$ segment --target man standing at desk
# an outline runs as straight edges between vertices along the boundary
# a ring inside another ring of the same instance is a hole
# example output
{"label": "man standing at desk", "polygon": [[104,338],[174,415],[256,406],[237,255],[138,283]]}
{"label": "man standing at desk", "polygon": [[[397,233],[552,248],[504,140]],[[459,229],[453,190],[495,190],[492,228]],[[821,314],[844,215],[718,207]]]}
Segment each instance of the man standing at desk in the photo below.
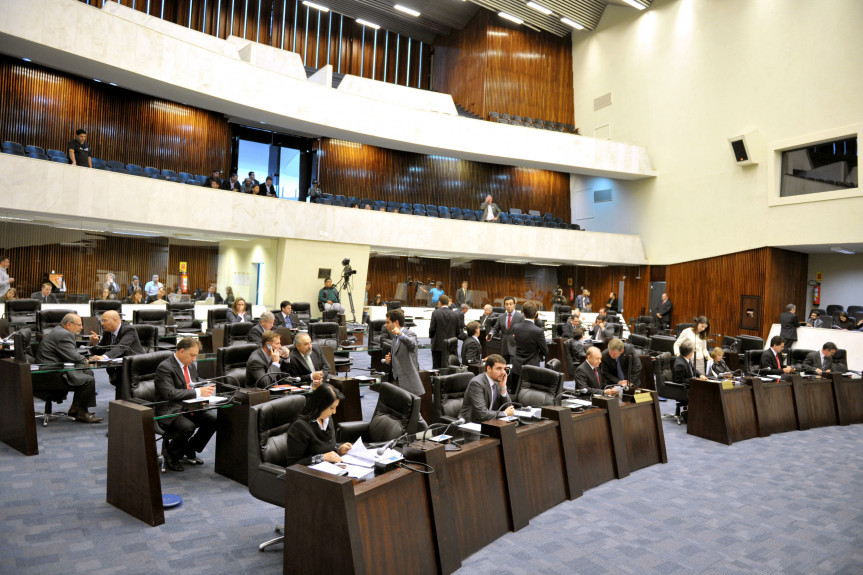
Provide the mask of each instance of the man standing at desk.
{"label": "man standing at desk", "polygon": [[786,305],[786,311],[780,314],[780,335],[785,341],[787,349],[791,349],[797,340],[797,329],[800,325],[799,318],[797,314],[797,307],[793,304]]}
{"label": "man standing at desk", "polygon": [[[91,331],[89,338],[92,345],[97,347],[91,348],[91,361],[101,361],[134,355],[143,354],[144,350],[141,344],[136,330],[129,324],[124,324],[117,311],[109,310],[103,313],[101,319],[103,333],[100,341],[99,335]],[[107,369],[110,383],[116,387],[120,376],[120,367],[111,367]]]}
{"label": "man standing at desk", "polygon": [[464,395],[462,408],[459,413],[459,417],[470,423],[480,423],[491,420],[503,415],[512,416],[515,408],[511,405],[501,411],[501,407],[509,401],[507,385],[506,361],[502,356],[495,354],[490,354],[485,361],[485,372],[478,375],[471,379]]}
{"label": "man standing at desk", "polygon": [[156,406],[156,415],[181,414],[161,420],[160,425],[167,431],[163,441],[168,441],[167,435],[172,436],[165,451],[167,469],[174,471],[184,471],[180,458],[195,465],[202,465],[203,461],[196,455],[202,452],[216,430],[216,414],[212,411],[202,411],[182,414],[182,400],[211,397],[215,391],[215,385],[193,388],[193,383],[199,381],[195,364],[199,351],[199,344],[194,338],[183,338],[177,344],[176,352],[157,366],[155,379],[156,401],[161,403]]}
{"label": "man standing at desk", "polygon": [[[78,367],[86,365],[88,360],[77,351],[76,337],[83,328],[82,320],[77,314],[69,313],[62,318],[60,325],[45,335],[37,350],[36,363],[55,364],[71,363]],[[61,376],[69,389],[74,391],[72,406],[67,412],[70,417],[74,417],[75,421],[86,423],[97,423],[103,420],[89,412],[89,407],[96,407],[95,392],[95,379],[91,370],[76,370],[62,372]]]}
{"label": "man standing at desk", "polygon": [[795,368],[785,365],[782,352],[785,348],[785,342],[783,338],[777,335],[772,338],[770,343],[771,347],[762,353],[760,361],[760,370],[762,374],[773,375],[780,375],[793,372]]}
{"label": "man standing at desk", "polygon": [[501,354],[507,362],[511,362],[516,350],[515,341],[513,337],[513,330],[514,326],[523,321],[524,317],[521,312],[515,311],[515,299],[511,296],[507,296],[504,300],[505,313],[498,316],[496,322],[487,335],[487,340],[491,340],[499,332],[501,340],[500,348]]}
{"label": "man standing at desk", "polygon": [[525,320],[513,326],[512,331],[515,344],[515,352],[512,358],[512,369],[509,378],[510,392],[515,393],[522,368],[525,365],[539,366],[542,359],[548,357],[548,348],[543,329],[536,325],[535,321],[537,312],[537,306],[533,301],[528,301],[523,306],[523,312]]}

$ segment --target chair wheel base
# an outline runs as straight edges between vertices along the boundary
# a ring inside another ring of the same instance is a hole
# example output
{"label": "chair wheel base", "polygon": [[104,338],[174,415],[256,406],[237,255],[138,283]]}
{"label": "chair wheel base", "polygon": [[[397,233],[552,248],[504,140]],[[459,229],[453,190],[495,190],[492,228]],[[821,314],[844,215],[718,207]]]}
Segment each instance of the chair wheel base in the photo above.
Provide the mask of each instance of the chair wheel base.
{"label": "chair wheel base", "polygon": [[274,544],[284,542],[284,536],[279,536],[279,537],[269,540],[259,545],[259,551],[264,552],[267,547]]}

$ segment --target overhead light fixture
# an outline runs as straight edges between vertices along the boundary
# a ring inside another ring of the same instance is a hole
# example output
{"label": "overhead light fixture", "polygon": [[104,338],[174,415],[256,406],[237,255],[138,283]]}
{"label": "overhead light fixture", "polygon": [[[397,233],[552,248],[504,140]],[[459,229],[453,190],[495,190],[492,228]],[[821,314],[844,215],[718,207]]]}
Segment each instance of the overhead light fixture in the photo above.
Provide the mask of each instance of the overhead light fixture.
{"label": "overhead light fixture", "polygon": [[837,247],[831,247],[831,251],[838,253],[849,255],[853,255],[856,253],[852,250],[846,249],[847,248]]}
{"label": "overhead light fixture", "polygon": [[28,62],[30,62],[33,61],[29,58],[24,57],[23,56],[22,61]]}
{"label": "overhead light fixture", "polygon": [[113,82],[109,82],[109,85],[114,86],[115,86],[116,88],[117,84]]}
{"label": "overhead light fixture", "polygon": [[419,17],[421,15],[419,11],[414,10],[414,9],[403,6],[399,4],[393,5],[396,10],[410,15],[415,17]]}
{"label": "overhead light fixture", "polygon": [[522,24],[525,23],[521,19],[517,17],[501,11],[498,15],[502,18],[506,19],[518,24]]}
{"label": "overhead light fixture", "polygon": [[527,6],[536,10],[546,15],[551,15],[553,11],[532,1],[527,2]]}
{"label": "overhead light fixture", "polygon": [[358,19],[355,21],[359,24],[378,30],[380,27],[379,25],[372,23],[362,19]]}
{"label": "overhead light fixture", "polygon": [[302,4],[310,8],[312,8],[318,10],[322,12],[329,12],[330,9],[328,7],[312,2],[307,1],[309,0],[303,0]]}
{"label": "overhead light fixture", "polygon": [[100,79],[94,78],[94,81],[98,83],[101,83],[102,81]]}
{"label": "overhead light fixture", "polygon": [[642,4],[639,3],[635,0],[623,0],[626,4],[630,5],[630,6],[639,10],[643,10],[647,7]]}
{"label": "overhead light fixture", "polygon": [[585,27],[576,22],[568,18],[564,17],[560,21],[564,24],[579,30],[583,30],[584,28]]}

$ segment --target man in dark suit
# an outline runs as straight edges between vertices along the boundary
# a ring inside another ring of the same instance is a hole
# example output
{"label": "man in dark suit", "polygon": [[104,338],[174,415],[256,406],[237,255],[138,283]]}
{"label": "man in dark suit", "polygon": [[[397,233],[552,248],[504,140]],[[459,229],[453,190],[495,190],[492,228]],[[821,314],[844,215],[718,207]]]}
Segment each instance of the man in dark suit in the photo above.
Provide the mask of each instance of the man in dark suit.
{"label": "man in dark suit", "polygon": [[493,307],[487,303],[483,309],[483,313],[480,317],[479,322],[481,331],[483,329],[490,330],[493,325],[494,319],[492,315],[493,311]]}
{"label": "man in dark suit", "polygon": [[570,373],[574,374],[576,367],[582,363],[586,357],[586,350],[582,341],[583,335],[583,329],[579,327],[573,331],[572,337],[566,340],[565,345],[565,350],[568,360],[568,364],[570,368]]}
{"label": "man in dark suit", "polygon": [[808,354],[804,360],[804,368],[808,371],[813,371],[817,374],[828,373],[833,370],[833,356],[837,350],[835,343],[829,341],[824,343],[820,351],[814,351]]}
{"label": "man in dark suit", "polygon": [[432,314],[429,329],[429,335],[431,339],[431,343],[432,365],[433,369],[440,369],[443,365],[443,358],[448,357],[449,350],[447,340],[458,336],[459,330],[459,319],[455,312],[448,307],[450,302],[449,297],[445,295],[441,295],[438,300],[438,308]]}
{"label": "man in dark suit", "polygon": [[599,370],[602,358],[601,351],[596,346],[592,346],[587,349],[586,360],[576,368],[574,377],[575,385],[575,389],[579,391],[583,394],[605,394],[609,395],[613,394],[613,390],[609,389],[606,393],[605,385]]}
{"label": "man in dark suit", "polygon": [[467,324],[466,329],[467,337],[462,345],[461,356],[461,361],[462,365],[480,364],[482,360],[482,347],[478,336],[480,328],[478,322],[472,321]]}
{"label": "man in dark suit", "polygon": [[225,180],[221,185],[221,189],[228,191],[242,192],[242,186],[241,182],[239,182],[237,174],[232,173],[229,180]]}
{"label": "man in dark suit", "polygon": [[183,338],[178,343],[174,354],[160,363],[156,371],[155,384],[157,405],[155,415],[181,414],[174,417],[162,419],[159,423],[171,437],[165,452],[167,468],[176,471],[183,471],[182,458],[188,463],[201,466],[204,462],[196,455],[203,451],[216,429],[216,414],[212,411],[200,411],[188,413],[182,413],[182,400],[211,397],[215,391],[215,385],[194,387],[194,383],[199,381],[195,364],[199,350],[199,343],[192,338]]}
{"label": "man in dark suit", "polygon": [[392,345],[391,350],[383,360],[390,366],[393,379],[396,385],[415,395],[420,396],[424,395],[425,390],[419,375],[418,354],[418,342],[416,334],[403,326],[404,322],[404,312],[400,309],[387,311],[386,320],[386,329],[392,336]]}
{"label": "man in dark suit", "polygon": [[[50,331],[42,340],[37,350],[36,357],[36,363],[58,364],[72,363],[79,367],[87,364],[87,359],[78,352],[76,337],[84,327],[81,318],[72,312],[63,317],[58,327]],[[68,389],[74,392],[72,405],[67,412],[70,417],[74,417],[75,421],[86,423],[99,423],[103,418],[96,417],[88,411],[90,407],[95,407],[95,378],[90,370],[65,371],[61,375]]]}
{"label": "man in dark suit", "polygon": [[275,317],[273,313],[269,311],[266,311],[261,314],[259,323],[253,326],[250,330],[247,336],[247,341],[250,343],[260,344],[264,332],[272,330],[275,322]]}
{"label": "man in dark suit", "polygon": [[603,378],[607,385],[619,385],[625,387],[639,388],[640,384],[641,362],[631,345],[627,344],[617,338],[612,338],[609,342],[606,350],[602,351],[601,367]]}
{"label": "man in dark suit", "polygon": [[573,315],[563,324],[561,332],[563,338],[572,338],[573,336],[574,330],[580,327],[580,317]]}
{"label": "man in dark suit", "polygon": [[33,292],[29,298],[34,299],[43,303],[49,303],[54,304],[59,303],[56,296],[52,293],[53,285],[49,282],[44,282],[41,287],[41,291],[37,292]]}
{"label": "man in dark suit", "polygon": [[292,313],[292,304],[288,301],[282,301],[280,304],[280,311],[275,313],[275,326],[278,327],[293,328],[298,326],[296,315]]}
{"label": "man in dark suit", "polygon": [[246,364],[245,387],[250,388],[254,387],[265,388],[275,383],[281,378],[287,375],[290,370],[290,365],[286,348],[282,348],[279,334],[270,330],[263,332],[261,339],[261,347],[251,354]]}
{"label": "man in dark suit", "polygon": [[790,350],[797,339],[797,329],[800,325],[799,318],[797,314],[797,307],[793,304],[786,305],[786,311],[780,314],[780,331],[779,335],[785,340],[786,348]]}
{"label": "man in dark suit", "polygon": [[775,375],[781,375],[795,371],[793,367],[787,366],[783,352],[785,348],[785,342],[783,338],[777,335],[772,338],[770,344],[770,348],[766,350],[762,353],[759,366],[762,374]]}
{"label": "man in dark suit", "polygon": [[472,305],[472,295],[468,287],[468,281],[462,281],[461,286],[457,291],[456,296],[456,303],[460,306],[463,304]]}
{"label": "man in dark suit", "polygon": [[667,293],[662,293],[661,298],[663,299],[657,308],[656,315],[661,326],[669,327],[671,323],[671,315],[673,308],[673,304],[668,297]]}
{"label": "man in dark suit", "polygon": [[485,361],[485,372],[478,375],[471,379],[465,391],[462,407],[458,415],[467,422],[478,423],[495,419],[501,415],[512,416],[515,408],[511,405],[501,411],[501,407],[510,401],[507,385],[506,361],[502,356],[492,353]]}
{"label": "man in dark suit", "polygon": [[690,342],[683,342],[679,347],[679,354],[675,359],[672,369],[672,382],[680,384],[688,384],[691,378],[696,378],[703,380],[708,380],[707,376],[702,374],[695,369],[692,362],[694,354],[694,348]]}
{"label": "man in dark suit", "polygon": [[457,319],[457,336],[459,340],[463,341],[467,338],[466,325],[465,317],[467,312],[470,311],[470,306],[467,304],[461,304],[458,310],[454,310],[455,316]]}
{"label": "man in dark suit", "polygon": [[501,211],[497,204],[492,202],[492,195],[487,195],[484,202],[481,204],[480,209],[482,213],[479,219],[480,222],[498,221]]}
{"label": "man in dark suit", "polygon": [[277,192],[275,187],[273,184],[273,178],[269,176],[265,179],[265,184],[260,187],[261,195],[272,197],[277,197]]}
{"label": "man in dark suit", "polygon": [[217,293],[215,284],[210,284],[207,291],[201,294],[199,298],[196,298],[200,301],[203,301],[210,297],[214,298],[214,304],[222,304],[224,300],[222,296],[218,293]]}
{"label": "man in dark suit", "polygon": [[539,366],[542,359],[548,356],[548,348],[545,338],[544,332],[535,322],[537,311],[537,306],[533,301],[529,301],[523,305],[523,312],[525,320],[515,325],[512,330],[515,343],[515,353],[512,359],[512,368],[508,383],[511,393],[515,394],[523,365]]}
{"label": "man in dark suit", "polygon": [[515,342],[513,338],[513,327],[524,320],[522,313],[515,310],[515,299],[508,295],[504,300],[504,305],[506,312],[498,316],[497,320],[487,335],[487,340],[491,340],[495,335],[500,334],[501,339],[500,352],[507,362],[511,362],[515,352]]}
{"label": "man in dark suit", "polygon": [[298,334],[294,340],[294,349],[290,352],[289,370],[292,375],[300,378],[302,383],[311,385],[312,389],[316,389],[320,384],[326,382],[331,370],[330,365],[319,346],[312,344],[311,338],[308,333],[303,332]]}
{"label": "man in dark suit", "polygon": [[[101,338],[96,333],[91,331],[89,338],[92,345],[91,352],[91,361],[102,361],[145,353],[137,332],[132,325],[123,323],[117,311],[109,310],[103,313],[101,320],[103,331]],[[109,367],[107,370],[110,383],[115,386],[119,383],[120,367]]]}

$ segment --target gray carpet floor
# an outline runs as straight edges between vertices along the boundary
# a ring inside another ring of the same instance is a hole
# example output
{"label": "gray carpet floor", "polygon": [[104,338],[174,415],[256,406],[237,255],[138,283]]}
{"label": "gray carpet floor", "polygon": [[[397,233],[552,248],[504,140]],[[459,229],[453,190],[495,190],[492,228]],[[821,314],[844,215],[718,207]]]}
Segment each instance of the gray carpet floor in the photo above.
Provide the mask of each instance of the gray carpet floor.
{"label": "gray carpet floor", "polygon": [[[528,528],[507,534],[464,561],[459,575],[484,573],[697,574],[861,574],[863,569],[863,425],[786,433],[725,446],[686,435],[685,426],[664,422],[669,463],[639,470],[628,477],[601,485],[532,519]],[[203,454],[205,465],[162,476],[163,492],[182,495],[183,506],[166,511],[166,524],[152,528],[106,503],[106,424],[84,425],[65,420],[38,428],[40,455],[28,458],[0,443],[0,574],[142,574],[146,573],[273,574],[281,572],[282,545],[259,552],[256,545],[272,536],[274,526],[283,520],[282,510],[252,498],[245,487],[213,473],[214,441]],[[98,414],[102,416],[114,393],[103,374],[98,375]],[[376,393],[366,392],[362,405],[367,418],[375,406]],[[369,365],[366,354],[355,354],[355,368]],[[423,350],[420,365],[431,366],[430,352]],[[662,403],[662,411],[673,411],[673,402]]]}

